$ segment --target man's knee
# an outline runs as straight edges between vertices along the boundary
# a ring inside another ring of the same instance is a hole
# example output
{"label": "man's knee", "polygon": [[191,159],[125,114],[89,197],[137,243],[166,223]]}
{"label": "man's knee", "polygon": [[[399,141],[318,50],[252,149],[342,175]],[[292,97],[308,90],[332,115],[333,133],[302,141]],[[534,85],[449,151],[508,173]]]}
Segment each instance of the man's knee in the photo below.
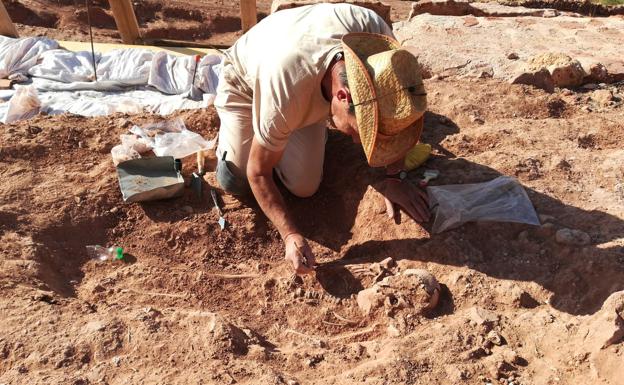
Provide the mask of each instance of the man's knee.
{"label": "man's knee", "polygon": [[306,198],[310,197],[315,194],[318,190],[320,185],[320,177],[318,180],[310,179],[299,181],[299,183],[289,185],[288,183],[284,183],[288,190],[294,195],[301,198]]}

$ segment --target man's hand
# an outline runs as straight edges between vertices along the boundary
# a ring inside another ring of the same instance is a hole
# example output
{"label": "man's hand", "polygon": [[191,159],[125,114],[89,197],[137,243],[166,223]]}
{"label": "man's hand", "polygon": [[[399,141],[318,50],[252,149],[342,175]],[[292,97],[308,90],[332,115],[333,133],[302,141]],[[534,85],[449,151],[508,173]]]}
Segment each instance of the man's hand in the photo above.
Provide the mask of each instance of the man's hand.
{"label": "man's hand", "polygon": [[387,179],[381,192],[384,197],[386,205],[386,211],[390,219],[395,217],[395,215],[399,215],[398,207],[404,210],[411,218],[420,223],[428,221],[430,216],[428,205],[428,198],[425,192],[410,182],[393,179]]}
{"label": "man's hand", "polygon": [[315,259],[310,247],[304,237],[297,233],[291,233],[284,238],[285,246],[285,259],[291,263],[296,274],[300,275],[312,273],[314,271]]}

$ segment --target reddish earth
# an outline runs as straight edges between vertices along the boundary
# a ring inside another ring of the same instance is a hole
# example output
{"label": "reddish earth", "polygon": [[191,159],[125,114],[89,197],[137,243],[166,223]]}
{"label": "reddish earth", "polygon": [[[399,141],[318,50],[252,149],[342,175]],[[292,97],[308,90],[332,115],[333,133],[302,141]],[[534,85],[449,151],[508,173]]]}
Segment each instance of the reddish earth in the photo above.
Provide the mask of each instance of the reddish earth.
{"label": "reddish earth", "polygon": [[[423,140],[436,150],[425,167],[441,170],[436,185],[486,181],[500,175],[513,175],[523,184],[541,218],[542,226],[501,223],[470,224],[441,234],[430,235],[431,223],[421,226],[407,220],[397,224],[387,218],[375,189],[383,171],[367,167],[361,148],[334,132],[329,137],[324,180],[317,195],[301,200],[283,192],[305,236],[309,238],[320,263],[315,277],[294,278],[283,260],[283,247],[276,231],[253,202],[224,197],[228,229],[220,232],[216,213],[205,194],[200,200],[189,190],[179,199],[141,204],[123,204],[109,152],[130,126],[165,119],[151,115],[86,118],[71,115],[43,116],[0,127],[0,339],[0,383],[5,384],[426,384],[621,384],[624,351],[624,153],[621,144],[624,139],[624,84],[607,85],[610,99],[603,92],[560,90],[551,94],[526,86],[511,85],[492,79],[460,79],[426,80],[430,109],[426,116]],[[433,310],[397,316],[380,310],[364,316],[352,296],[370,286],[388,256],[397,262],[385,274],[416,268],[429,270],[441,284],[440,302]],[[218,116],[210,109],[175,113],[190,129],[212,138],[217,132]],[[87,258],[84,247],[90,244],[120,245],[126,249],[126,262],[98,262]],[[555,233],[564,227],[579,230],[591,236],[590,244],[575,246],[557,243]],[[76,38],[75,30],[44,30],[53,37]],[[187,178],[195,165],[191,158],[183,164]],[[222,4],[223,15],[234,15],[234,9]],[[207,173],[207,182],[214,185],[213,173]],[[416,180],[422,169],[409,176]]]}

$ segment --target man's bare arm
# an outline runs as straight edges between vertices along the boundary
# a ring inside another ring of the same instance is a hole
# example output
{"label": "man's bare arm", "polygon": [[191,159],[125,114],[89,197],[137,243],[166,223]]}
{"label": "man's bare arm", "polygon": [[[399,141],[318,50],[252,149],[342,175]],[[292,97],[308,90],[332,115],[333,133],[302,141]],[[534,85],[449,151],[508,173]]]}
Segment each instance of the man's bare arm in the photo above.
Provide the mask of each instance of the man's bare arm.
{"label": "man's bare arm", "polygon": [[275,226],[284,240],[289,234],[299,233],[287,211],[283,198],[278,189],[273,178],[273,169],[282,157],[283,152],[274,152],[264,148],[254,137],[251,147],[246,173],[253,193],[262,210]]}
{"label": "man's bare arm", "polygon": [[276,227],[285,243],[285,259],[291,263],[293,268],[297,274],[305,274],[313,271],[315,264],[315,258],[306,240],[298,231],[287,210],[282,196],[277,188],[273,178],[273,169],[282,157],[283,152],[272,152],[261,146],[254,137],[251,147],[250,155],[246,172],[252,191],[264,213]]}

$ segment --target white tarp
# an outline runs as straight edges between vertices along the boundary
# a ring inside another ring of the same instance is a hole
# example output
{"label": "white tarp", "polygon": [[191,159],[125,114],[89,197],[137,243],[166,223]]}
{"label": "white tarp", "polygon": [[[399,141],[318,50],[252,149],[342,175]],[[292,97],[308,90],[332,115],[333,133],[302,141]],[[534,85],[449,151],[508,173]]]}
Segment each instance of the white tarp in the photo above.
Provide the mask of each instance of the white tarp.
{"label": "white tarp", "polygon": [[60,47],[56,41],[46,38],[41,37],[14,39],[0,36],[0,79],[7,78],[17,75],[23,75],[27,74],[28,70],[36,64],[41,54],[46,51]]}
{"label": "white tarp", "polygon": [[[221,65],[221,57],[217,55],[205,55],[199,63],[194,85],[202,99],[197,101],[188,99],[196,61],[193,56],[178,57],[162,52],[156,53],[143,49],[120,49],[101,54],[96,53],[97,82],[94,81],[91,52],[74,52],[58,49],[58,44],[52,40],[39,38],[33,40],[0,38],[0,79],[4,68],[8,68],[5,73],[29,74],[32,78],[32,84],[41,102],[41,110],[51,114],[67,112],[85,116],[100,116],[117,112],[136,113],[144,111],[166,115],[178,109],[202,108],[211,104],[214,99]],[[0,122],[5,122],[8,104],[1,101],[14,96],[15,90],[0,92]],[[13,46],[17,51],[7,49]]]}

